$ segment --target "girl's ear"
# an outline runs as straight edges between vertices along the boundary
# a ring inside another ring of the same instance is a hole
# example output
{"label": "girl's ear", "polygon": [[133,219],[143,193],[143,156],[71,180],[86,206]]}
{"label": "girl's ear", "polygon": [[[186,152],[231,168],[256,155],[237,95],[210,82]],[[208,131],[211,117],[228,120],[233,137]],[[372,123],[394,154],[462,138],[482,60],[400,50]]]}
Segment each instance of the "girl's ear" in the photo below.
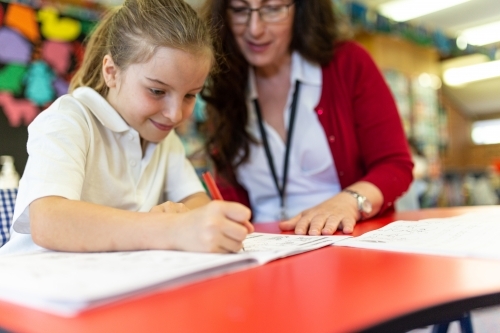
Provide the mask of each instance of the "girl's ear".
{"label": "girl's ear", "polygon": [[118,68],[115,64],[112,58],[109,54],[108,54],[104,56],[102,66],[103,76],[106,84],[108,88],[112,88],[116,87],[117,83],[117,80]]}

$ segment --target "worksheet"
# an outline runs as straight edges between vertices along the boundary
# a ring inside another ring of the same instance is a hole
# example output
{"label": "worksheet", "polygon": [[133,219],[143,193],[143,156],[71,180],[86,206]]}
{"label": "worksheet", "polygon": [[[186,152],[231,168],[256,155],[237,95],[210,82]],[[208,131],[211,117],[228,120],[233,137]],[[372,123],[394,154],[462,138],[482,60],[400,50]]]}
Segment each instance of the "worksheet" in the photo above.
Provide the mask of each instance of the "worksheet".
{"label": "worksheet", "polygon": [[430,219],[415,221],[399,221],[393,222],[381,228],[364,234],[360,236],[346,239],[334,245],[403,252],[430,254],[452,256],[500,259],[500,214],[492,212],[470,213],[455,217]]}
{"label": "worksheet", "polygon": [[289,256],[320,248],[325,246],[332,245],[351,236],[340,235],[326,236],[314,236],[287,234],[272,234],[255,232],[248,235],[243,244],[245,249],[240,252],[252,253],[253,257],[257,259],[262,264],[275,259]]}

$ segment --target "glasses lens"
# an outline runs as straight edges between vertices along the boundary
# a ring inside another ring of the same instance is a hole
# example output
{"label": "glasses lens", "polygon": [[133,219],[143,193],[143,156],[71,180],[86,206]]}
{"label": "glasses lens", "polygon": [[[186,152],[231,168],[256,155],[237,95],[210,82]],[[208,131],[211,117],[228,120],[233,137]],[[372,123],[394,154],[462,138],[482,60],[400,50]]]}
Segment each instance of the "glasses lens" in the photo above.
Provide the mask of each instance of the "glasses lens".
{"label": "glasses lens", "polygon": [[286,19],[288,15],[288,5],[281,5],[273,6],[267,5],[261,7],[257,9],[252,9],[249,7],[241,6],[243,7],[230,7],[229,10],[230,18],[233,24],[247,24],[252,12],[257,11],[261,20],[265,22],[272,23],[281,21]]}
{"label": "glasses lens", "polygon": [[231,21],[236,24],[244,24],[247,22],[250,12],[250,8],[246,7],[234,7],[229,10]]}
{"label": "glasses lens", "polygon": [[282,5],[278,6],[264,6],[260,8],[261,19],[267,22],[277,22],[283,20],[287,17],[288,9],[286,5]]}

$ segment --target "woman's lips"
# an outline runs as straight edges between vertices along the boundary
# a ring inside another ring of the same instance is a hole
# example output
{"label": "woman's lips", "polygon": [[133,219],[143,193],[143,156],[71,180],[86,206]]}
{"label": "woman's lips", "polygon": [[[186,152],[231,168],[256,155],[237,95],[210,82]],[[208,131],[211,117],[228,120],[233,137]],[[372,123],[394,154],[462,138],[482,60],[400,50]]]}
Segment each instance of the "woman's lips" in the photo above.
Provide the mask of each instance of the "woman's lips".
{"label": "woman's lips", "polygon": [[155,127],[162,131],[168,131],[172,130],[173,126],[170,126],[159,123],[154,121],[155,120],[150,119],[150,120]]}
{"label": "woman's lips", "polygon": [[250,42],[247,42],[248,48],[253,52],[259,53],[262,52],[266,51],[269,46],[272,43],[262,43],[258,44]]}

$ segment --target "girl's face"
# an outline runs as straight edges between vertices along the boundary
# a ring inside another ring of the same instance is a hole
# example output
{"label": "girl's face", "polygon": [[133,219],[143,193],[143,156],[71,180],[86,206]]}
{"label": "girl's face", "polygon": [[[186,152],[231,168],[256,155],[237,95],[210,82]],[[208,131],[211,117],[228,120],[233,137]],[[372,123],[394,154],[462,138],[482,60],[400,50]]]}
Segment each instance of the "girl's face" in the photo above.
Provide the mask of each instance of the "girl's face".
{"label": "girl's face", "polygon": [[[292,37],[292,28],[295,10],[295,6],[291,4],[293,0],[230,0],[227,12],[230,26],[236,41],[241,51],[248,62],[253,66],[264,68],[268,66],[278,66],[290,56],[289,48]],[[258,12],[252,11],[246,23],[242,23],[238,17],[244,8],[261,8],[262,15],[266,15],[264,12],[271,13],[281,10],[285,11],[284,17],[276,22],[265,22],[267,18],[262,19]]]}
{"label": "girl's face", "polygon": [[103,60],[103,72],[106,83],[109,88],[109,92],[106,98],[127,123],[139,133],[141,139],[151,142],[161,142],[169,133],[173,129],[192,114],[195,104],[196,94],[200,92],[211,67],[211,60],[209,52],[192,53],[172,48],[161,47],[157,50],[150,60],[144,63],[133,64],[122,70],[115,65],[111,57],[107,55]]}

